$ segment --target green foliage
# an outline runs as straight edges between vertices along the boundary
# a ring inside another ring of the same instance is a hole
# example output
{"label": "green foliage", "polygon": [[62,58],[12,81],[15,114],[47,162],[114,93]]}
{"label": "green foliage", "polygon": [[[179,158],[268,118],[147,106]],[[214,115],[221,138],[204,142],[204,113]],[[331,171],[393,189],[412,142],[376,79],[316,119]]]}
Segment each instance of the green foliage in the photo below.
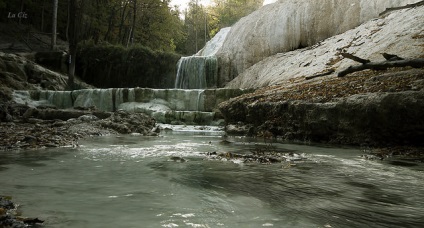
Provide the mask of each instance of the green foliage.
{"label": "green foliage", "polygon": [[168,52],[154,51],[147,47],[139,45],[135,45],[131,48],[127,48],[121,45],[112,45],[108,44],[95,46],[90,44],[84,44],[79,47],[78,56],[77,73],[85,81],[98,87],[108,88],[111,87],[139,87],[162,88],[169,88],[173,86],[175,80],[176,64],[180,56],[176,54]]}
{"label": "green foliage", "polygon": [[[179,17],[180,12],[176,9],[169,7],[169,0],[88,0],[77,0],[78,8],[82,14],[77,16],[80,23],[78,30],[79,41],[90,40],[97,44],[107,43],[118,44],[128,47],[134,45],[140,44],[151,48],[155,50],[170,51],[174,51],[177,43],[184,39],[183,26],[183,22]],[[9,12],[17,14],[18,12],[23,11],[28,14],[28,18],[20,20],[23,25],[30,25],[44,32],[51,32],[52,22],[52,0],[34,0],[12,1],[0,0],[0,18],[0,22],[15,23],[19,20],[7,18]],[[59,1],[57,17],[57,30],[61,39],[68,40],[68,13],[69,1]]]}
{"label": "green foliage", "polygon": [[215,6],[211,8],[211,13],[215,14],[220,28],[231,26],[243,17],[251,13],[261,7],[263,3],[263,0],[214,0]]}
{"label": "green foliage", "polygon": [[202,5],[196,0],[191,0],[188,5],[188,9],[184,13],[184,26],[185,42],[180,43],[176,50],[188,56],[197,52],[222,28],[231,26],[241,18],[251,13],[262,6],[264,0],[213,0],[214,4],[207,7]]}

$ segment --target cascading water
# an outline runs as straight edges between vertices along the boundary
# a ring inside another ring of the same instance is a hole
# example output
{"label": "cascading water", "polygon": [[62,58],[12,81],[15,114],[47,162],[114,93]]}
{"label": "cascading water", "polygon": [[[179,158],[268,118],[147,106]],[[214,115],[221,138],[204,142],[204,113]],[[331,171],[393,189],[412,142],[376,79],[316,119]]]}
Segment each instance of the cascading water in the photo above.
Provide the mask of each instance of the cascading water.
{"label": "cascading water", "polygon": [[93,108],[103,111],[115,111],[120,109],[132,112],[141,112],[149,115],[156,119],[157,122],[169,124],[186,124],[219,125],[223,120],[216,119],[215,112],[219,103],[247,92],[249,90],[233,89],[209,89],[217,87],[218,61],[215,55],[220,48],[231,28],[224,28],[219,32],[206,44],[204,48],[195,55],[181,58],[178,63],[178,68],[175,85],[175,89],[124,88],[94,89],[87,89],[71,91],[15,91],[15,99],[16,103],[31,104],[34,106],[44,105],[48,105],[63,109],[78,107]]}
{"label": "cascading water", "polygon": [[183,57],[179,60],[178,65],[177,78],[176,76],[175,88],[184,89],[200,89],[216,87],[218,65],[217,64],[217,58],[214,56],[192,56],[188,57]]}
{"label": "cascading water", "polygon": [[147,114],[155,118],[157,122],[164,123],[215,125],[219,124],[221,121],[215,119],[215,112],[218,104],[223,101],[247,92],[247,90],[233,89],[192,89],[188,90],[180,89],[159,89],[137,88],[113,88],[109,89],[88,89],[71,91],[14,91],[14,98],[15,102],[29,105],[34,107],[41,106],[55,106],[56,108],[65,109],[77,107],[93,108],[103,111],[115,111],[120,109],[132,112],[139,112]]}
{"label": "cascading water", "polygon": [[218,63],[217,57],[215,55],[222,45],[227,35],[231,28],[223,28],[206,44],[204,48],[194,55],[187,57],[182,57],[178,62],[178,67],[175,84],[175,88],[182,89],[194,89],[215,88],[217,87]]}

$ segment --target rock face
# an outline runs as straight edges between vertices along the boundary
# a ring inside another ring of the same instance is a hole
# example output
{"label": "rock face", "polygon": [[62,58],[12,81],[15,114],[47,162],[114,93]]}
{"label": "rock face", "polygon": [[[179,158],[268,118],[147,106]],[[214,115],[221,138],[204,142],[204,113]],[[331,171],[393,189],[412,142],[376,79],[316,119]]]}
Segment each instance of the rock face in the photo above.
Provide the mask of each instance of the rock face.
{"label": "rock face", "polygon": [[[0,52],[0,101],[6,101],[11,100],[12,90],[39,90],[43,89],[56,90],[65,90],[68,77],[47,69],[21,56],[13,54],[8,54]],[[84,88],[89,88],[90,86],[84,83],[77,81],[77,86]]]}
{"label": "rock face", "polygon": [[424,91],[404,91],[406,92],[390,93],[359,94],[345,98],[341,98],[335,101],[323,103],[303,101],[257,102],[248,103],[242,100],[233,101],[231,105],[221,105],[221,111],[228,122],[242,122],[255,125],[257,133],[268,131],[274,136],[281,136],[285,139],[294,140],[348,144],[357,144],[368,143],[372,145],[420,145],[424,136],[424,123],[421,117],[424,110]]}
{"label": "rock face", "polygon": [[[377,0],[373,1],[363,0],[353,0],[349,1],[341,0],[282,0],[278,2],[267,5],[242,19],[233,26],[221,48],[216,55],[219,59],[219,81],[226,83],[230,81],[239,74],[245,73],[241,82],[235,83],[230,86],[257,87],[267,83],[260,81],[260,77],[266,73],[255,75],[259,70],[244,73],[246,70],[267,57],[305,47],[309,47],[329,37],[348,31],[364,22],[376,17],[387,8],[418,2],[418,0]],[[369,33],[358,37],[362,41],[354,40],[355,36],[342,40],[338,46],[328,46],[314,53],[309,51],[310,59],[305,59],[305,55],[300,55],[296,53],[287,54],[283,59],[280,54],[274,58],[281,57],[277,60],[264,62],[260,69],[274,75],[284,74],[292,69],[291,64],[300,67],[313,65],[319,62],[321,69],[325,67],[325,63],[329,56],[334,57],[335,48],[344,47],[350,43],[354,46],[367,39],[382,28],[384,21],[380,21],[379,25],[373,24],[365,31]],[[423,13],[409,17],[410,22],[420,26]],[[331,52],[326,58],[308,63],[312,58],[319,57],[327,51]],[[406,31],[403,24],[396,35],[402,35]],[[374,39],[371,43],[383,41],[387,38],[383,35],[378,39]],[[310,72],[304,68],[305,74]],[[292,78],[295,74],[289,74]],[[250,80],[254,82],[245,82]]]}

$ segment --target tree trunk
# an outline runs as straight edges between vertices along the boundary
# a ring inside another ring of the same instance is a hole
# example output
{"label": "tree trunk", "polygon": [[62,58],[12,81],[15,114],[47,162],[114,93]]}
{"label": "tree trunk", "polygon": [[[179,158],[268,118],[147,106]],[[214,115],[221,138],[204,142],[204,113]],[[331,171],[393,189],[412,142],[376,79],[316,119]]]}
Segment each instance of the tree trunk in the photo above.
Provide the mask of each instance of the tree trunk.
{"label": "tree trunk", "polygon": [[137,11],[137,0],[133,0],[133,15],[132,26],[130,34],[130,44],[132,45],[134,42],[134,37],[136,21]]}
{"label": "tree trunk", "polygon": [[66,39],[69,43],[69,34],[70,18],[70,0],[68,0],[67,13],[67,17],[66,32]]}
{"label": "tree trunk", "polygon": [[51,49],[54,50],[55,50],[56,46],[57,28],[57,14],[58,4],[58,0],[53,0],[53,8],[52,25],[52,30],[51,45]]}
{"label": "tree trunk", "polygon": [[43,32],[44,32],[44,21],[45,5],[45,0],[43,0],[42,3],[41,19],[40,31]]}
{"label": "tree trunk", "polygon": [[[20,11],[21,12],[23,12],[24,6],[24,0],[21,0]],[[21,17],[19,17],[19,24],[21,24]]]}
{"label": "tree trunk", "polygon": [[68,84],[68,89],[73,91],[74,87],[75,65],[77,46],[77,37],[78,39],[77,32],[78,32],[77,25],[77,0],[70,0],[69,3],[70,16],[69,25],[69,57],[68,61],[69,65]]}
{"label": "tree trunk", "polygon": [[112,8],[108,21],[108,28],[106,33],[104,37],[104,40],[107,41],[111,41],[109,37],[112,29],[113,29],[114,25],[114,19],[116,11],[115,8]]}
{"label": "tree trunk", "polygon": [[125,12],[127,7],[127,3],[126,1],[122,10],[121,18],[121,22],[119,28],[118,39],[118,43],[119,43],[123,44],[124,38],[126,36],[122,36],[123,29],[126,16],[125,17]]}

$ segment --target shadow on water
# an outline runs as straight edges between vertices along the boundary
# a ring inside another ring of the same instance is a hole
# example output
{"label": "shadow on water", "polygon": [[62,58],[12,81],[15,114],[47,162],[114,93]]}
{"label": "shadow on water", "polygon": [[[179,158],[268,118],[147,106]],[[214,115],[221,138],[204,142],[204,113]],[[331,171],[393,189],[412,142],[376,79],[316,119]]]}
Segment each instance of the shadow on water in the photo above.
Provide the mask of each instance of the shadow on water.
{"label": "shadow on water", "polygon": [[47,165],[42,162],[46,161],[50,161],[54,160],[58,157],[62,156],[74,150],[70,148],[69,149],[63,148],[52,148],[50,149],[31,150],[27,150],[5,151],[1,152],[0,161],[0,172],[8,169],[7,167],[3,167],[11,164],[15,164],[24,166],[29,167],[43,167]]}
{"label": "shadow on water", "polygon": [[401,195],[387,192],[383,190],[379,187],[373,184],[366,183],[360,182],[351,181],[349,182],[345,182],[349,185],[359,188],[362,193],[363,198],[357,200],[360,202],[371,204],[375,204],[382,203],[397,205],[404,205],[407,203],[405,199]]}
{"label": "shadow on water", "polygon": [[396,160],[392,160],[394,161],[390,161],[389,164],[397,166],[408,167],[414,167],[419,165],[416,163],[402,161]]}

